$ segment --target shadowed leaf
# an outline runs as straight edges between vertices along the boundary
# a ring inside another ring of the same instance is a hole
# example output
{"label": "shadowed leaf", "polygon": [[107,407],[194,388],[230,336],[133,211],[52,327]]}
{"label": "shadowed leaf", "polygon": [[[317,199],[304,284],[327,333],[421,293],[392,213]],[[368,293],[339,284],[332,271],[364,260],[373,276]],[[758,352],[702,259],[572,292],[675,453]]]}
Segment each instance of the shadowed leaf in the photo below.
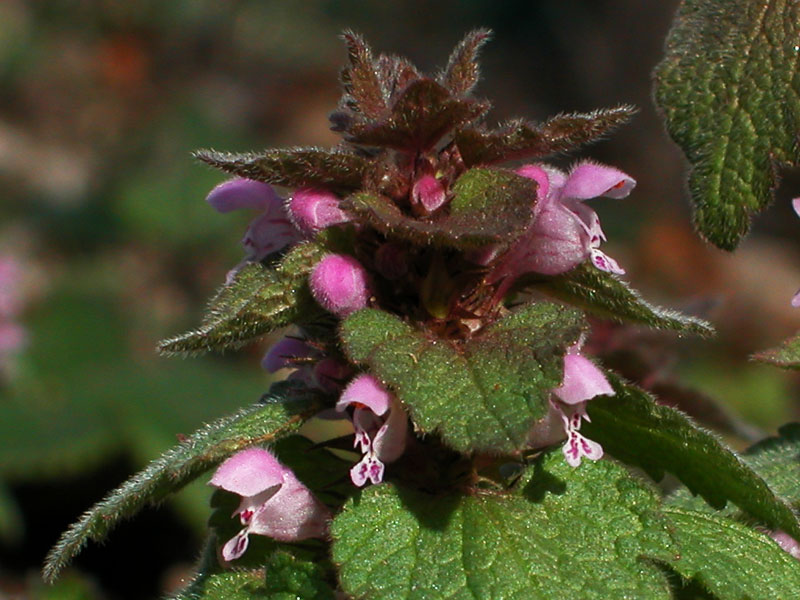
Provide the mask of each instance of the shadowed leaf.
{"label": "shadowed leaf", "polygon": [[239,154],[218,152],[213,150],[199,150],[193,154],[199,160],[233,175],[262,182],[289,187],[317,186],[326,188],[336,192],[344,192],[358,188],[362,183],[364,175],[370,164],[363,158],[349,153],[311,148],[268,150],[261,153],[247,153]]}
{"label": "shadowed leaf", "polygon": [[480,70],[477,60],[480,49],[491,38],[492,32],[488,29],[482,28],[471,32],[461,41],[450,56],[447,66],[437,79],[446,88],[455,96],[462,96],[470,93],[479,80]]}
{"label": "shadowed leaf", "polygon": [[800,333],[784,341],[782,345],[776,348],[759,352],[753,355],[751,359],[761,362],[787,369],[797,370],[800,369]]}
{"label": "shadowed leaf", "polygon": [[343,207],[361,217],[384,234],[403,238],[419,244],[431,244],[462,249],[479,247],[491,243],[510,243],[528,227],[532,218],[532,210],[536,197],[536,182],[507,171],[477,168],[469,170],[459,178],[453,188],[454,196],[449,205],[449,213],[427,220],[416,219],[403,213],[391,199],[366,193],[354,194],[343,202]]}
{"label": "shadowed leaf", "polygon": [[749,229],[752,216],[771,203],[771,189],[777,185],[776,166],[780,163],[797,164],[800,158],[797,136],[800,129],[800,78],[798,74],[800,27],[800,4],[783,0],[683,0],[667,40],[666,56],[656,70],[656,101],[663,111],[669,133],[685,153],[692,167],[689,184],[695,211],[695,225],[702,235],[720,248],[732,251]]}
{"label": "shadowed leaf", "polygon": [[456,133],[455,142],[466,165],[489,165],[517,159],[538,158],[575,149],[581,145],[599,138],[628,121],[636,111],[632,106],[623,105],[615,108],[597,110],[590,113],[574,113],[555,116],[540,125],[521,120],[513,120],[495,130],[473,129],[465,129]]}
{"label": "shadowed leaf", "polygon": [[759,521],[775,529],[781,529],[800,537],[800,525],[788,505],[779,498],[760,476],[738,456],[709,433],[699,428],[684,415],[675,409],[659,405],[643,390],[624,383],[614,375],[608,372],[608,377],[617,395],[597,398],[588,403],[587,409],[592,422],[584,425],[582,433],[601,444],[605,450],[619,460],[642,468],[657,481],[668,471],[677,477],[692,493],[701,495],[711,506],[720,509],[729,501]]}
{"label": "shadowed leaf", "polygon": [[512,451],[525,445],[531,425],[546,415],[550,390],[560,384],[563,372],[563,355],[567,347],[576,341],[583,327],[582,314],[568,308],[546,303],[537,303],[518,309],[485,328],[481,333],[464,342],[454,342],[430,337],[392,315],[373,309],[364,309],[353,314],[342,323],[341,336],[344,349],[354,361],[368,365],[373,373],[393,388],[402,402],[410,409],[416,425],[423,432],[438,432],[451,447],[461,451],[485,450],[493,452]]}
{"label": "shadowed leaf", "polygon": [[631,322],[644,324],[654,328],[699,334],[703,336],[712,336],[715,330],[706,322],[698,318],[684,315],[678,312],[652,305],[646,301],[624,281],[615,275],[599,270],[588,261],[563,274],[546,278],[539,276],[527,276],[521,283],[530,283],[555,297],[582,308],[601,317],[612,319],[619,322]]}
{"label": "shadowed leaf", "polygon": [[145,507],[157,504],[170,494],[177,491],[239,450],[253,445],[270,443],[294,431],[318,409],[312,397],[292,385],[282,384],[261,403],[243,409],[236,414],[206,426],[150,464],[147,468],[124,483],[83,515],[80,520],[66,531],[48,555],[43,572],[45,580],[52,581],[89,540],[102,541],[121,520],[131,517]]}
{"label": "shadowed leaf", "polygon": [[355,104],[354,108],[368,118],[373,119],[379,118],[387,108],[381,85],[373,61],[371,50],[361,36],[347,29],[341,36],[347,47],[350,66],[344,69],[342,73],[342,80],[345,90]]}

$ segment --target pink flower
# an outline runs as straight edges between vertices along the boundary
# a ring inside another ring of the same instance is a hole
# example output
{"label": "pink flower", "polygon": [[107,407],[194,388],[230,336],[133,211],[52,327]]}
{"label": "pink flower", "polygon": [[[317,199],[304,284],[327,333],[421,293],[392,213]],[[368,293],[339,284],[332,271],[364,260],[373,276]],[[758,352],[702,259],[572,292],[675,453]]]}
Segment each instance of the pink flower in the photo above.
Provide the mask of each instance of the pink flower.
{"label": "pink flower", "polygon": [[298,229],[308,237],[312,237],[321,230],[333,225],[344,223],[351,220],[349,216],[339,208],[339,198],[329,191],[315,188],[300,188],[293,193],[287,205],[289,216]]}
{"label": "pink flower", "polygon": [[261,214],[251,222],[242,241],[246,251],[248,260],[259,261],[270,254],[298,241],[300,237],[297,231],[288,218],[281,200],[270,185],[261,182],[245,179],[232,179],[218,185],[209,194],[205,200],[220,213],[246,208],[260,210]]}
{"label": "pink flower", "polygon": [[554,443],[566,436],[566,442],[562,449],[568,464],[574,467],[580,466],[582,458],[598,461],[603,455],[603,449],[599,444],[583,436],[579,431],[583,420],[589,420],[586,410],[586,405],[589,400],[601,395],[614,395],[615,393],[602,371],[591,361],[580,354],[580,343],[569,349],[564,358],[564,372],[562,385],[552,391],[549,414],[533,428],[529,436],[530,443],[535,446],[542,446]]}
{"label": "pink flower", "polygon": [[[800,216],[800,197],[792,199],[792,205],[797,215]],[[791,305],[794,307],[800,307],[800,290],[792,297]]]}
{"label": "pink flower", "polygon": [[356,486],[364,486],[368,479],[374,484],[382,482],[386,463],[394,461],[401,456],[405,449],[408,425],[406,416],[399,403],[372,375],[363,374],[358,376],[348,384],[336,406],[337,410],[342,412],[351,407],[353,408],[352,419],[355,431],[355,447],[360,447],[363,457],[350,471],[351,479]]}
{"label": "pink flower", "polygon": [[322,307],[336,315],[343,318],[355,311],[365,307],[371,294],[367,272],[359,262],[351,256],[339,254],[329,254],[324,256],[312,271],[309,282],[313,296]]}
{"label": "pink flower", "polygon": [[222,556],[228,562],[240,557],[247,548],[250,534],[263,535],[284,542],[290,542],[325,536],[331,516],[327,508],[316,499],[307,487],[298,480],[290,469],[281,464],[269,451],[261,448],[250,448],[233,455],[218,468],[209,484],[242,496],[241,503],[232,516],[238,516],[244,528],[222,547]]}
{"label": "pink flower", "polygon": [[800,544],[793,538],[781,530],[777,530],[775,531],[769,532],[770,537],[785,551],[796,559],[800,560]]}
{"label": "pink flower", "polygon": [[417,206],[421,207],[424,214],[428,214],[432,213],[442,206],[446,200],[446,193],[444,187],[434,175],[430,174],[426,174],[418,178],[412,187],[411,196],[412,203]]}
{"label": "pink flower", "polygon": [[577,164],[568,175],[546,165],[525,165],[517,170],[518,174],[537,181],[537,202],[533,209],[534,221],[526,232],[512,246],[490,277],[492,283],[508,277],[511,281],[523,273],[535,272],[547,275],[556,275],[570,270],[588,258],[599,269],[619,274],[625,273],[614,260],[598,249],[605,238],[597,214],[585,204],[585,200],[601,196],[620,198],[627,196],[635,185],[635,181],[624,173],[611,167],[587,162]]}

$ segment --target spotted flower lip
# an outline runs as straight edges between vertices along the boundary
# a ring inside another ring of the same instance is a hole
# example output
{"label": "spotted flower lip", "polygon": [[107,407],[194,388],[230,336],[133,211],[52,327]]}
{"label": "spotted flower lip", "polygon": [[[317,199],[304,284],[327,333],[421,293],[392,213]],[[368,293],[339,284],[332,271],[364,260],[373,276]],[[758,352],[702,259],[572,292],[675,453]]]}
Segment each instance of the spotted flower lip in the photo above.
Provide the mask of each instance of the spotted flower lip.
{"label": "spotted flower lip", "polygon": [[375,484],[380,483],[383,479],[385,464],[398,459],[405,450],[408,432],[408,424],[406,415],[399,403],[373,375],[363,374],[353,379],[344,390],[336,406],[337,411],[342,412],[353,406],[352,420],[355,431],[354,447],[360,447],[363,457],[350,471],[351,479],[355,485],[362,487],[368,480]]}
{"label": "spotted flower lip", "polygon": [[299,481],[291,470],[282,464],[267,450],[260,448],[249,448],[229,457],[216,471],[208,484],[242,496],[240,504],[232,516],[238,516],[243,526],[242,530],[227,542],[222,549],[222,556],[227,562],[239,558],[247,550],[250,534],[267,536],[279,541],[290,542],[326,536],[331,515],[327,508],[317,500],[308,488]]}
{"label": "spotted flower lip", "polygon": [[242,240],[248,260],[260,260],[271,254],[299,241],[301,236],[289,219],[283,206],[283,202],[271,186],[265,183],[247,179],[236,178],[224,182],[212,189],[205,200],[221,214],[241,209],[258,209],[262,213],[251,222]]}

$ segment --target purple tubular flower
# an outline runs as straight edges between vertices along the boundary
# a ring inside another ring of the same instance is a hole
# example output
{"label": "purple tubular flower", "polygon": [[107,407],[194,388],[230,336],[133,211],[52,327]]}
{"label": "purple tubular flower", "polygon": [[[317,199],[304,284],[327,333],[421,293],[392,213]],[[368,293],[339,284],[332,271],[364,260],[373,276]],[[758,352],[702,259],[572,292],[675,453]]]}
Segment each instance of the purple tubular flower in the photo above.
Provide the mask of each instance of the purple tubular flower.
{"label": "purple tubular flower", "polygon": [[386,463],[392,462],[401,456],[405,449],[408,427],[407,418],[399,403],[382,385],[373,375],[363,374],[353,379],[345,389],[336,405],[337,411],[345,411],[349,406],[354,408],[352,419],[355,431],[355,447],[360,447],[363,457],[350,471],[351,479],[355,485],[362,487],[369,479],[374,485],[382,481]]}
{"label": "purple tubular flower", "polygon": [[313,188],[302,188],[295,191],[287,205],[289,216],[297,228],[308,237],[312,237],[321,230],[333,225],[349,222],[351,218],[339,208],[339,198],[328,190]]}
{"label": "purple tubular flower", "polygon": [[585,162],[575,166],[568,175],[549,166],[529,164],[518,168],[517,174],[537,181],[537,202],[533,209],[534,220],[529,228],[510,249],[490,277],[490,281],[498,281],[504,278],[513,279],[524,273],[531,272],[554,275],[566,272],[589,258],[598,269],[620,274],[625,273],[614,260],[598,249],[605,238],[597,214],[582,201],[600,196],[619,198],[627,196],[635,185],[635,181],[624,173],[611,167]]}
{"label": "purple tubular flower", "polygon": [[327,310],[340,317],[345,317],[355,311],[365,307],[371,295],[371,291],[367,272],[361,264],[354,258],[348,255],[328,254],[321,259],[314,268],[310,276],[310,285],[312,294],[319,304]]}
{"label": "purple tubular flower", "polygon": [[247,548],[250,534],[263,535],[280,541],[291,542],[326,536],[331,514],[295,476],[291,470],[280,463],[269,451],[259,448],[250,448],[234,455],[225,461],[216,471],[209,484],[242,496],[241,503],[232,516],[239,516],[243,529],[223,546],[222,555],[227,562],[240,558]]}
{"label": "purple tubular flower", "polygon": [[249,260],[260,260],[268,255],[300,240],[298,233],[287,217],[281,200],[270,185],[261,182],[245,179],[233,179],[217,185],[205,199],[218,212],[223,213],[246,208],[259,210],[263,213],[251,222],[242,241]]}
{"label": "purple tubular flower", "polygon": [[567,463],[574,467],[579,466],[583,458],[598,461],[603,455],[603,450],[601,445],[583,436],[579,431],[583,420],[590,421],[585,407],[589,400],[601,395],[615,395],[614,391],[603,373],[595,364],[580,353],[580,342],[569,349],[564,358],[564,371],[562,385],[552,391],[549,414],[533,428],[529,435],[529,442],[535,446],[546,446],[566,437],[566,442],[562,449]]}
{"label": "purple tubular flower", "polygon": [[[792,205],[794,210],[799,217],[800,215],[800,197],[792,199]],[[791,305],[794,307],[800,307],[800,290],[792,297]]]}

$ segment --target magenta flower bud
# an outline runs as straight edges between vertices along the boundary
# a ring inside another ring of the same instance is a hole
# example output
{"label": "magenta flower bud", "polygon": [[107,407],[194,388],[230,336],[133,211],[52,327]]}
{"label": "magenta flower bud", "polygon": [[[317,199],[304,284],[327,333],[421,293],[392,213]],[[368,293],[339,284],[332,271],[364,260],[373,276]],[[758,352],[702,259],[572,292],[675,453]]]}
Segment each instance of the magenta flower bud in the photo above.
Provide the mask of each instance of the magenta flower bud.
{"label": "magenta flower bud", "polygon": [[432,213],[443,205],[446,199],[446,193],[441,183],[432,175],[426,174],[417,179],[412,188],[411,194],[412,202],[423,207],[425,213]]}
{"label": "magenta flower bud", "polygon": [[315,188],[302,188],[295,191],[288,203],[288,214],[295,225],[305,236],[312,237],[318,232],[330,226],[347,222],[351,220],[349,216],[339,208],[339,198],[329,191]]}
{"label": "magenta flower bud", "polygon": [[344,390],[336,406],[337,411],[344,411],[349,407],[353,407],[353,424],[355,431],[354,447],[360,447],[363,456],[362,460],[353,467],[350,472],[353,483],[361,488],[369,479],[374,485],[382,481],[386,463],[396,461],[405,450],[408,432],[408,423],[406,415],[396,398],[390,394],[374,376],[367,374],[362,374],[353,379]]}
{"label": "magenta flower bud", "polygon": [[345,317],[355,311],[365,307],[371,294],[367,273],[363,266],[354,258],[348,255],[328,254],[314,267],[310,277],[310,285],[312,293],[317,302],[327,310],[340,317]]}
{"label": "magenta flower bud", "polygon": [[406,249],[403,245],[393,242],[388,242],[381,245],[377,250],[375,256],[375,267],[380,274],[387,279],[392,280],[400,279],[408,273],[408,254]]}
{"label": "magenta flower bud", "polygon": [[217,211],[223,213],[245,208],[260,210],[262,214],[252,221],[242,241],[249,260],[260,260],[270,254],[298,241],[298,233],[287,217],[281,200],[270,185],[261,182],[245,179],[233,179],[217,185],[209,194],[206,200]]}
{"label": "magenta flower bud", "polygon": [[290,469],[283,465],[267,450],[260,448],[251,448],[233,455],[218,468],[209,484],[242,496],[240,504],[232,516],[239,516],[243,529],[223,546],[222,555],[227,562],[240,558],[247,548],[250,534],[263,535],[284,542],[293,542],[311,538],[326,537],[330,513],[327,508],[316,499],[309,489],[298,480]]}

